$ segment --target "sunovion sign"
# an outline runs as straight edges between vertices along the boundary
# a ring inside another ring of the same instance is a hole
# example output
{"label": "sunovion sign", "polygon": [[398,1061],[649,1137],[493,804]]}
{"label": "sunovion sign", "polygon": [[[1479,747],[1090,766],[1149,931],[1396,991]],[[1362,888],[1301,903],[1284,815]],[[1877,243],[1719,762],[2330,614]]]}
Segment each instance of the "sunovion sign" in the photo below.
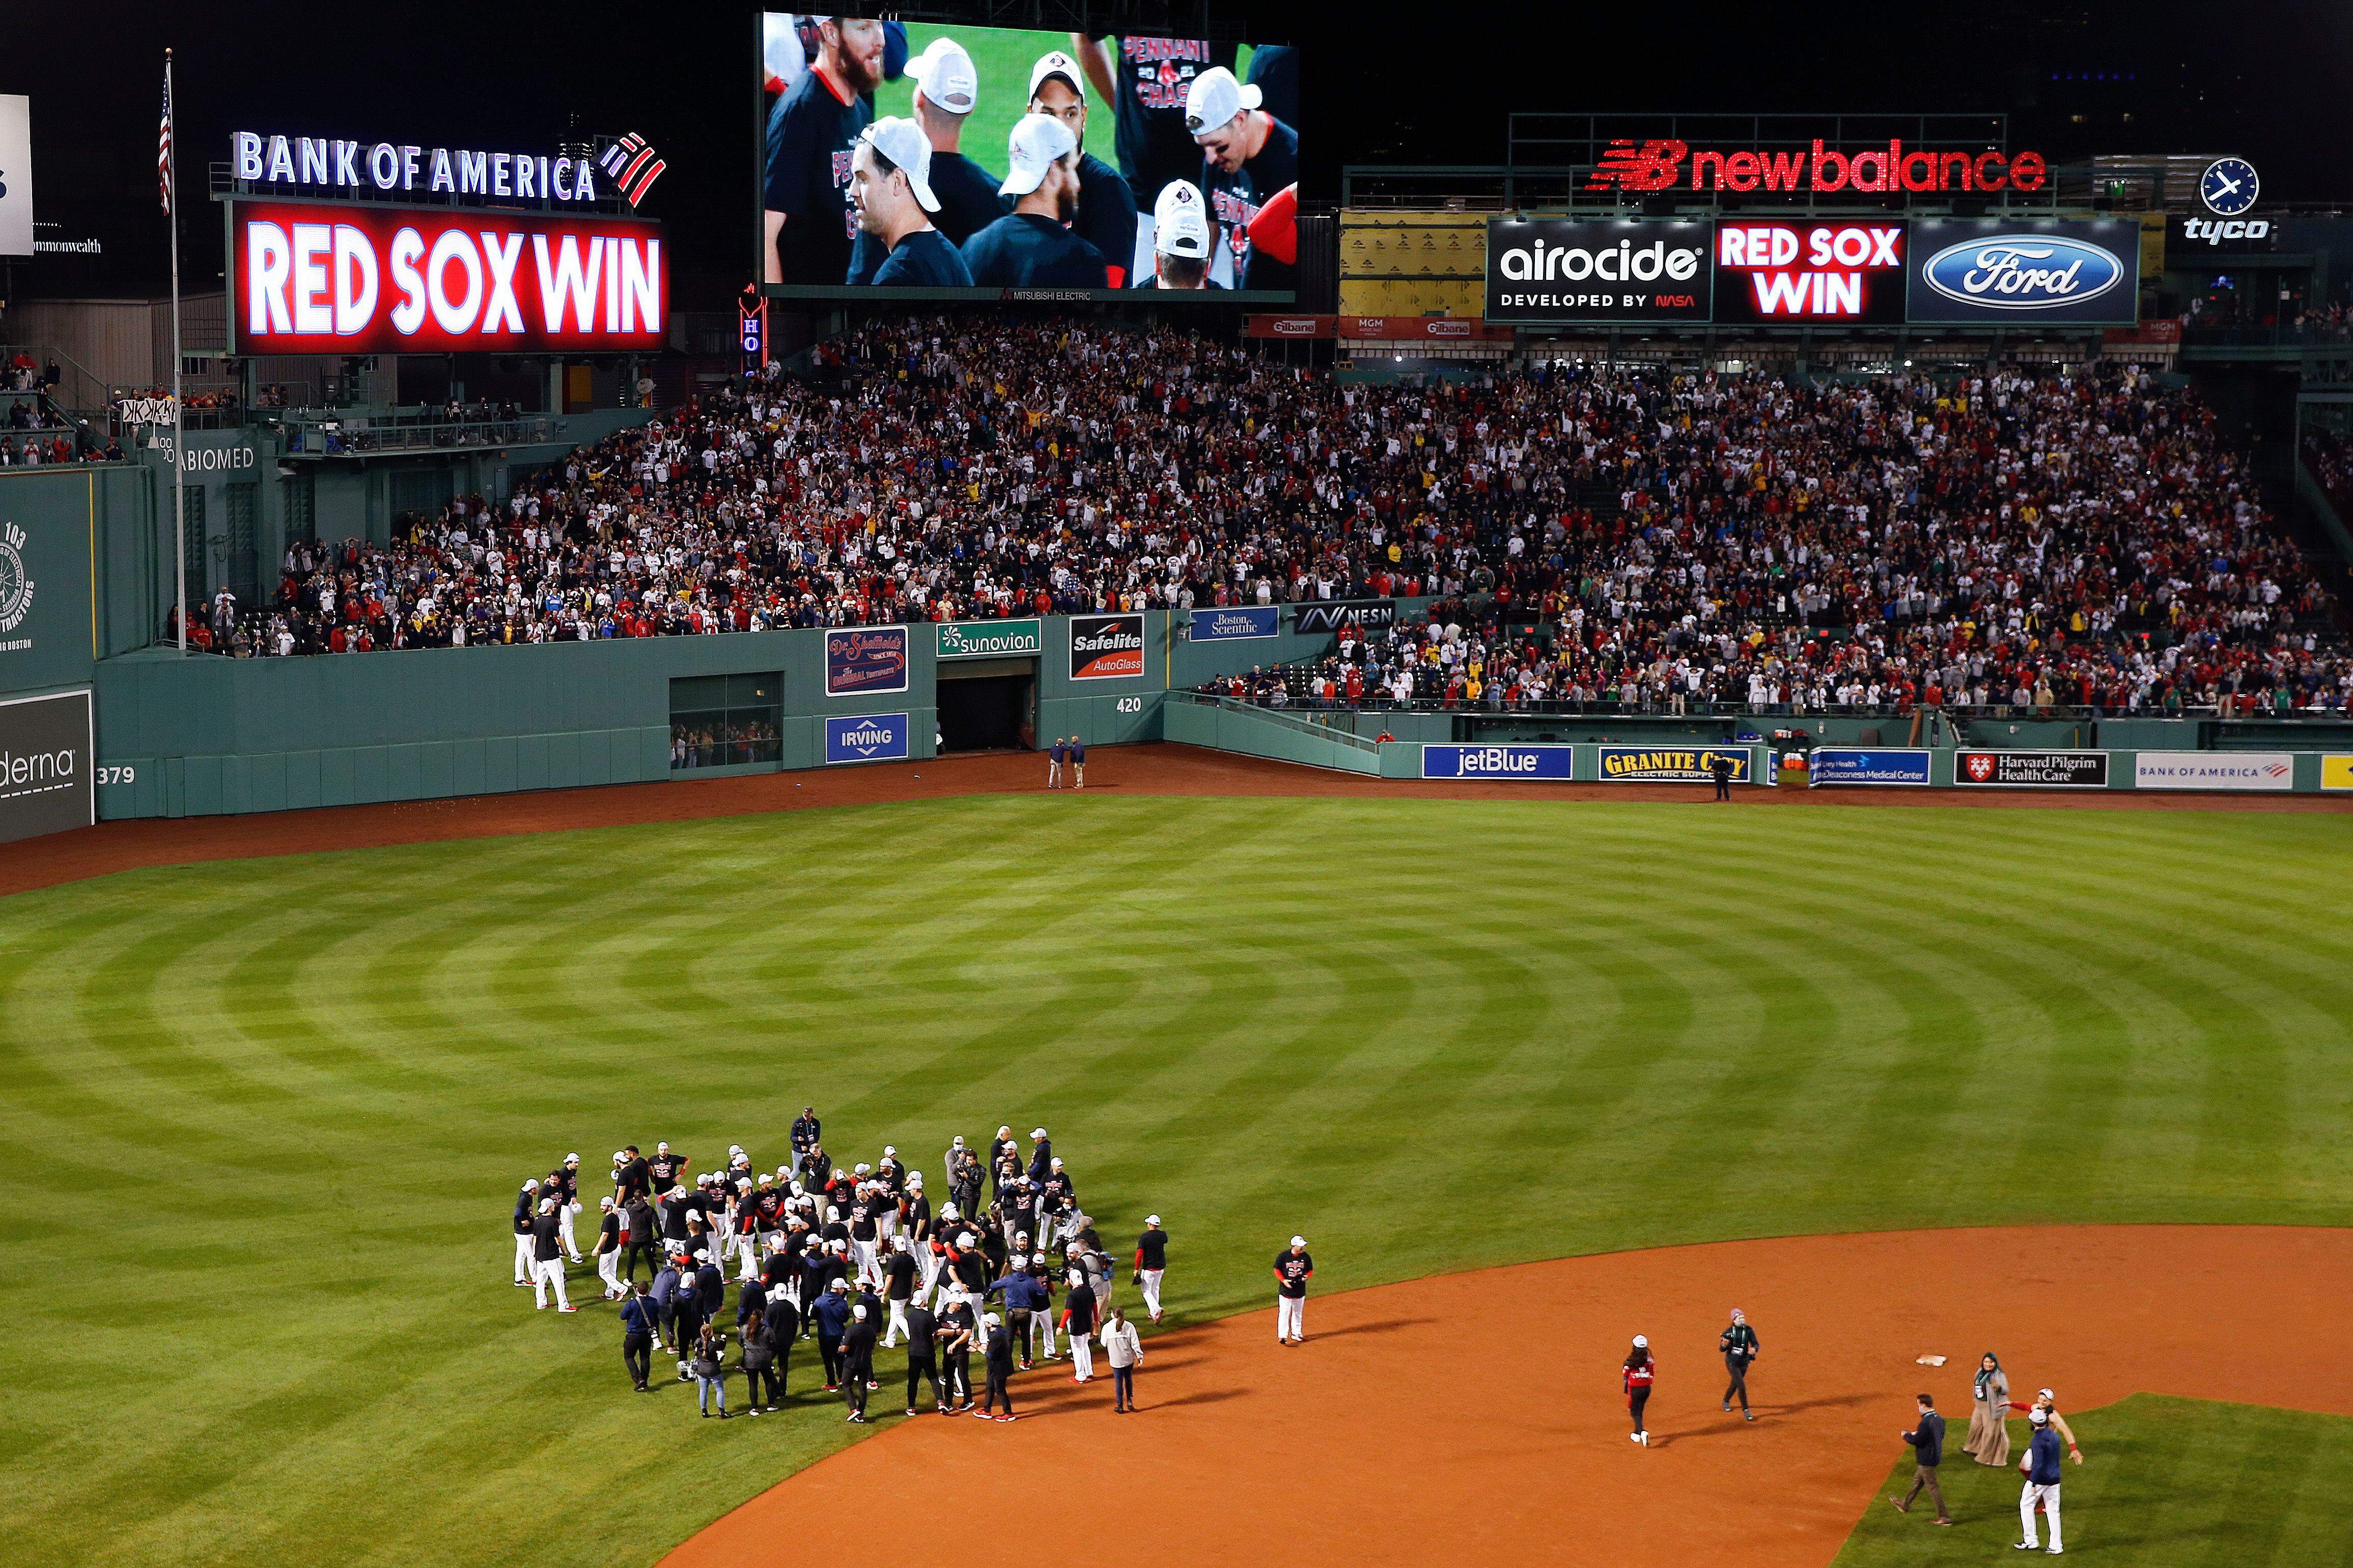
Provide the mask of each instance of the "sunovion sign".
{"label": "sunovion sign", "polygon": [[1421,776],[1426,779],[1461,779],[1506,781],[1569,780],[1574,777],[1574,747],[1564,744],[1451,744],[1428,743],[1421,746]]}
{"label": "sunovion sign", "polygon": [[669,267],[659,225],[629,221],[491,212],[237,202],[232,207],[230,310],[235,353],[363,353],[451,351],[660,350],[668,334]]}
{"label": "sunovion sign", "polygon": [[1631,322],[1710,320],[1712,296],[1709,226],[1700,222],[1619,222],[1495,218],[1488,226],[1485,319],[1491,321]]}
{"label": "sunovion sign", "polygon": [[2137,320],[2139,253],[2137,223],[2127,221],[2014,223],[1922,219],[1914,225],[1906,314],[1913,322],[2052,321],[2126,326]]}

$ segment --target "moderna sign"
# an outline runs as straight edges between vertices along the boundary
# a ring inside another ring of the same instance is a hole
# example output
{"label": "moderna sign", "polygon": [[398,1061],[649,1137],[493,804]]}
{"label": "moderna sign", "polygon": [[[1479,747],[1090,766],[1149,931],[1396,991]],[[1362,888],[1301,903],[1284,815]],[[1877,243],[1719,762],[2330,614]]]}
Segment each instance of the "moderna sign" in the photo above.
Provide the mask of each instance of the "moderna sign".
{"label": "moderna sign", "polygon": [[669,271],[660,227],[649,223],[519,216],[493,211],[424,210],[240,202],[231,213],[231,312],[237,353],[360,353],[454,351],[659,350],[667,337]]}

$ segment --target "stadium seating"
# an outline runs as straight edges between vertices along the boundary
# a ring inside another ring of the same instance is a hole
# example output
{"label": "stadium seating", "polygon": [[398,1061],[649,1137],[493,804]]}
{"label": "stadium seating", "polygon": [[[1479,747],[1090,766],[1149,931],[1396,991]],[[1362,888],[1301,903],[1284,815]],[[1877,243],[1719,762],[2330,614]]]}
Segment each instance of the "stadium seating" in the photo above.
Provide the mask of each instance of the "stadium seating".
{"label": "stadium seating", "polygon": [[1440,598],[1440,616],[1356,653],[1365,686],[1493,707],[1582,701],[1880,707],[1922,700],[2129,710],[2343,706],[2353,671],[2327,596],[2195,397],[2125,365],[1827,382],[1552,366],[1451,387],[1347,385],[1187,331],[933,316],[873,323],[825,346],[815,375],[754,382],[584,450],[496,510],[462,500],[380,551],[352,543],[291,550],[280,594],[229,636],[247,651],[302,653],[1375,595]]}

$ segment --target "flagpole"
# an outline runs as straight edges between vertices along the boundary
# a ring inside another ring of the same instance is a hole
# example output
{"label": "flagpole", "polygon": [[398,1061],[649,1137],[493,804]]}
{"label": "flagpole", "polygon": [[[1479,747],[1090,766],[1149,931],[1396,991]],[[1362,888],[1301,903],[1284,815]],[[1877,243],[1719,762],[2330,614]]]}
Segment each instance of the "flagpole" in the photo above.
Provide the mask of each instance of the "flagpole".
{"label": "flagpole", "polygon": [[[172,326],[173,449],[177,626],[179,652],[185,658],[188,646],[185,539],[184,431],[182,410],[180,292],[176,237],[176,190],[177,150],[174,128],[166,173],[167,232],[171,255]],[[167,47],[165,67],[165,102],[167,123],[172,111],[173,57]]]}

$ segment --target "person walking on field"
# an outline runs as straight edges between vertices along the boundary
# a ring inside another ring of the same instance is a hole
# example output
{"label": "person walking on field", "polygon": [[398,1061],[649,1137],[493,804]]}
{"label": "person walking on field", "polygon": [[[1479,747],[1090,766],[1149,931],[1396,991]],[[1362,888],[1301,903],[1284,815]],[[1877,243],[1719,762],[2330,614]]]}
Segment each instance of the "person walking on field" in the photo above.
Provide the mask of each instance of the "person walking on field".
{"label": "person walking on field", "polygon": [[1082,791],[1084,787],[1085,749],[1083,742],[1074,733],[1070,739],[1068,756],[1072,769],[1073,787]]}
{"label": "person walking on field", "polygon": [[1648,1447],[1645,1409],[1657,1375],[1657,1364],[1650,1351],[1646,1336],[1636,1335],[1623,1364],[1622,1375],[1632,1426],[1630,1439],[1640,1446]]}
{"label": "person walking on field", "polygon": [[1139,1287],[1151,1321],[1156,1324],[1162,1320],[1161,1290],[1166,1265],[1166,1251],[1167,1237],[1157,1215],[1147,1215],[1145,1230],[1140,1235],[1135,1258],[1135,1282]]}
{"label": "person walking on field", "polygon": [[2040,1544],[2034,1513],[2039,1504],[2047,1518],[2050,1538],[2048,1554],[2062,1554],[2061,1495],[2061,1438],[2051,1413],[2037,1405],[2028,1412],[2032,1432],[2029,1453],[2018,1468],[2026,1477],[2020,1501],[2021,1539],[2015,1546],[2021,1550],[2037,1550]]}
{"label": "person walking on field", "polygon": [[1945,1433],[1943,1418],[1935,1411],[1933,1396],[1925,1393],[1916,1395],[1918,1416],[1915,1427],[1901,1436],[1915,1447],[1915,1473],[1911,1489],[1904,1499],[1888,1498],[1889,1503],[1900,1512],[1909,1513],[1911,1501],[1926,1488],[1936,1506],[1936,1524],[1948,1527],[1953,1523],[1937,1481],[1936,1470],[1941,1459]]}
{"label": "person walking on field", "polygon": [[512,1212],[512,1228],[515,1240],[514,1285],[519,1288],[532,1288],[538,1278],[534,1225],[539,1181],[531,1178],[522,1184]]}
{"label": "person walking on field", "polygon": [[2009,1383],[1995,1352],[1987,1352],[1974,1380],[1972,1415],[1963,1450],[1982,1465],[2000,1468],[2008,1464],[2010,1440],[2006,1422],[2009,1407]]}
{"label": "person walking on field", "polygon": [[1115,1398],[1115,1413],[1128,1413],[1136,1408],[1134,1378],[1134,1367],[1142,1358],[1139,1331],[1126,1319],[1123,1309],[1113,1306],[1101,1332],[1101,1338],[1112,1370]]}
{"label": "person walking on field", "polygon": [[612,1197],[600,1197],[600,1218],[598,1234],[592,1247],[592,1255],[596,1258],[604,1300],[621,1300],[623,1293],[619,1271],[621,1247],[619,1215]]}
{"label": "person walking on field", "polygon": [[1728,1414],[1735,1397],[1738,1398],[1745,1419],[1754,1421],[1754,1415],[1749,1407],[1746,1381],[1746,1367],[1760,1354],[1760,1344],[1755,1331],[1747,1324],[1744,1311],[1736,1307],[1731,1310],[1730,1325],[1720,1336],[1720,1345],[1730,1379],[1722,1404],[1722,1409]]}
{"label": "person walking on field", "polygon": [[1049,754],[1049,773],[1047,787],[1050,790],[1060,787],[1060,774],[1068,752],[1064,738],[1058,736],[1053,741]]}
{"label": "person walking on field", "polygon": [[1278,1282],[1278,1343],[1303,1344],[1303,1308],[1314,1267],[1303,1236],[1293,1236],[1286,1251],[1277,1254],[1272,1268]]}

